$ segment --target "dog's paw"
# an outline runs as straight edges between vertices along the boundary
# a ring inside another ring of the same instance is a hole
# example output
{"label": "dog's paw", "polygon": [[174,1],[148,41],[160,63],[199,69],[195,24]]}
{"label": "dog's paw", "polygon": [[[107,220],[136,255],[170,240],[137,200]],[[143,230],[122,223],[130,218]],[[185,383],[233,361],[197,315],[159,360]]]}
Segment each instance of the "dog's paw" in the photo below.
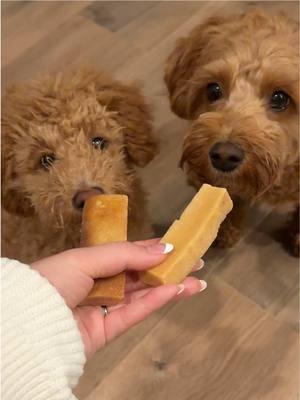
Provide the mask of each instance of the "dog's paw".
{"label": "dog's paw", "polygon": [[235,226],[229,225],[224,229],[220,229],[220,230],[216,239],[213,244],[214,247],[223,248],[228,248],[232,247],[239,241],[241,234],[241,230]]}

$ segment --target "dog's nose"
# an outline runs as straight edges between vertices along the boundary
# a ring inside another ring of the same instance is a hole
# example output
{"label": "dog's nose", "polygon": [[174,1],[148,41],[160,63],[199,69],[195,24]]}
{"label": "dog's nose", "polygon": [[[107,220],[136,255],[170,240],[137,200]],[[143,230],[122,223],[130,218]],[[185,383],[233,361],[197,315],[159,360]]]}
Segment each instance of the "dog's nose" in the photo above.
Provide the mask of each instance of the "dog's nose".
{"label": "dog's nose", "polygon": [[102,194],[105,192],[99,187],[90,187],[92,188],[82,189],[76,192],[72,199],[72,203],[74,208],[77,210],[81,211],[83,209],[85,201],[89,198],[96,195]]}
{"label": "dog's nose", "polygon": [[220,171],[227,172],[233,171],[243,160],[244,156],[244,151],[237,145],[231,142],[219,142],[214,145],[211,149],[209,153],[210,159],[212,164],[214,168]]}

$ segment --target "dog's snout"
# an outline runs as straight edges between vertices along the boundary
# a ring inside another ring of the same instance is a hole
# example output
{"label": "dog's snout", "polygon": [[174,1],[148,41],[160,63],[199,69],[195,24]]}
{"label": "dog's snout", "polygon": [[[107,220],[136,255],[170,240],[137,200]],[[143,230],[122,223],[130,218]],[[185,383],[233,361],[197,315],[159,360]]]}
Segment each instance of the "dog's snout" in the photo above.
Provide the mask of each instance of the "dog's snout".
{"label": "dog's snout", "polygon": [[237,145],[231,142],[221,142],[214,144],[209,153],[210,159],[213,166],[216,169],[223,172],[229,172],[235,169],[240,165],[244,158],[244,151]]}
{"label": "dog's snout", "polygon": [[96,195],[103,194],[104,192],[102,188],[98,187],[90,187],[92,188],[82,189],[77,191],[73,197],[72,200],[73,207],[77,210],[81,211],[83,208],[86,200],[91,197]]}

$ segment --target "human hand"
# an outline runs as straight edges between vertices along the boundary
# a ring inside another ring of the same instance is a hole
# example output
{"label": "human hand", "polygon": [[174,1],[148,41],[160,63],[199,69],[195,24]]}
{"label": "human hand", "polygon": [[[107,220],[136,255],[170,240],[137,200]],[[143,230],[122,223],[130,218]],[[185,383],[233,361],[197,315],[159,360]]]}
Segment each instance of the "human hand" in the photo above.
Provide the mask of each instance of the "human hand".
{"label": "human hand", "polygon": [[[137,279],[137,271],[145,270],[163,261],[168,256],[164,253],[166,246],[155,240],[131,243],[130,242],[112,243],[99,246],[69,250],[33,263],[32,267],[38,271],[55,287],[72,311],[78,325],[84,345],[87,358],[91,357],[94,353],[108,342],[145,318],[150,314],[164,305],[172,299],[190,296],[206,288],[206,282],[188,276],[180,285],[165,285],[153,288],[149,288]],[[109,314],[105,318],[99,306],[83,306],[79,305],[86,297],[94,285],[94,279],[112,276],[123,271],[127,271],[125,300],[118,305],[109,307]],[[201,259],[194,269],[199,269],[204,265]]]}

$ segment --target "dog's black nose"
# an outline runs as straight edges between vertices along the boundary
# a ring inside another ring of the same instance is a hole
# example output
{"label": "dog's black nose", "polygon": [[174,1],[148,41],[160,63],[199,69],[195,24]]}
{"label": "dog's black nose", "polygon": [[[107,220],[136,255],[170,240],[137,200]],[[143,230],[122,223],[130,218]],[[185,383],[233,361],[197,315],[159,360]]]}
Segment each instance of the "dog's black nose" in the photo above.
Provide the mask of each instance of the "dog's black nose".
{"label": "dog's black nose", "polygon": [[90,188],[82,189],[76,192],[72,199],[72,204],[75,209],[80,211],[83,209],[85,201],[89,198],[96,195],[102,194],[105,192],[99,187],[92,187]]}
{"label": "dog's black nose", "polygon": [[212,164],[214,168],[220,171],[227,172],[233,171],[242,161],[244,157],[244,151],[237,145],[231,142],[219,142],[214,145],[211,149],[209,153],[210,159]]}

